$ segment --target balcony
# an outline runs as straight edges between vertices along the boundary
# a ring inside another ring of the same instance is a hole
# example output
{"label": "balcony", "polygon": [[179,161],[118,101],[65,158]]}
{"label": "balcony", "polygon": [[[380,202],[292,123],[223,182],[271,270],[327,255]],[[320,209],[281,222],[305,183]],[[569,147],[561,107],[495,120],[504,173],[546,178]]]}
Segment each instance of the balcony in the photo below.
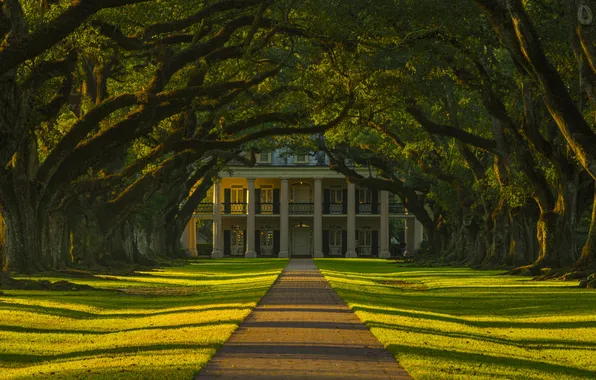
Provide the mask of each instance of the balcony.
{"label": "balcony", "polygon": [[225,202],[222,204],[223,208],[223,213],[226,214],[232,214],[232,215],[236,214],[238,215],[247,214],[247,208],[248,208],[246,203],[239,203]]}
{"label": "balcony", "polygon": [[292,215],[305,215],[314,214],[314,203],[290,203],[289,206],[289,214]]}
{"label": "balcony", "polygon": [[[358,207],[357,212],[358,214],[379,215],[381,206],[379,202],[376,205],[373,203],[358,203],[357,206]],[[372,207],[375,206],[377,207]]]}
{"label": "balcony", "polygon": [[261,215],[276,215],[280,213],[279,210],[279,203],[267,202],[259,202],[255,204],[255,210],[256,214]]}
{"label": "balcony", "polygon": [[329,209],[327,214],[335,215],[339,215],[346,214],[347,211],[343,209],[343,203],[329,203]]}
{"label": "balcony", "polygon": [[390,215],[405,214],[406,212],[405,208],[402,203],[393,202],[389,204],[389,213]]}
{"label": "balcony", "polygon": [[202,202],[201,204],[200,202],[195,211],[195,213],[202,214],[213,214],[213,203],[207,202]]}

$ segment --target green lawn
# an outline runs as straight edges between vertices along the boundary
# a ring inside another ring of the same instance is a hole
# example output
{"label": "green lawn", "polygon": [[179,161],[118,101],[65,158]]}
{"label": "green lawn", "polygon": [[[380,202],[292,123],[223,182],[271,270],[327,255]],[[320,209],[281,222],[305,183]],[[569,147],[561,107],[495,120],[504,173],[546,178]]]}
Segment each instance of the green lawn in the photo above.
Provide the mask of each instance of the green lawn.
{"label": "green lawn", "polygon": [[191,379],[227,339],[270,287],[288,261],[278,259],[228,259],[224,260],[197,260],[186,266],[139,273],[131,276],[98,276],[94,278],[34,277],[54,281],[63,279],[89,285],[102,290],[61,292],[53,291],[6,291],[0,298],[0,378],[84,378]]}
{"label": "green lawn", "polygon": [[576,288],[578,282],[537,282],[525,277],[504,276],[497,271],[481,271],[462,268],[417,268],[380,260],[358,260],[320,259],[315,262],[333,287],[377,337],[396,357],[415,379],[462,379],[503,378],[528,379],[596,379],[596,291]]}

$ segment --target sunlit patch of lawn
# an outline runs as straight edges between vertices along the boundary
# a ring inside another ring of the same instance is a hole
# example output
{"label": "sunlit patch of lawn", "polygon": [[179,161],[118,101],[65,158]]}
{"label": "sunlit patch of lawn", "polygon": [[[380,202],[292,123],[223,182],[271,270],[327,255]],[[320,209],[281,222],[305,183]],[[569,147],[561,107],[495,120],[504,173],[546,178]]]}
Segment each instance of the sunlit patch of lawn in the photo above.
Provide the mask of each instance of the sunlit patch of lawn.
{"label": "sunlit patch of lawn", "polygon": [[227,259],[223,260],[196,260],[185,266],[138,273],[128,276],[99,275],[93,278],[60,277],[39,275],[25,278],[69,281],[92,286],[99,290],[61,292],[57,291],[9,290],[0,295],[0,379],[13,378],[49,377],[56,378],[191,379],[227,339],[271,286],[288,261],[278,259]]}
{"label": "sunlit patch of lawn", "polygon": [[498,271],[481,271],[464,268],[419,268],[396,264],[386,260],[320,259],[315,263],[337,292],[415,379],[470,379],[499,378],[532,379],[596,379],[596,291],[576,288],[578,282],[538,282],[526,277],[507,276]]}

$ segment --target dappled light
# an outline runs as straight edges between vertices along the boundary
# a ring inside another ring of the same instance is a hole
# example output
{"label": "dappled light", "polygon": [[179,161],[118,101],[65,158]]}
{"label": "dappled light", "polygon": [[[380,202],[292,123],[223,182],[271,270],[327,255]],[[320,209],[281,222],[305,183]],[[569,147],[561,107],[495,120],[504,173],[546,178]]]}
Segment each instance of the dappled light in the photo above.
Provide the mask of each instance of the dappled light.
{"label": "dappled light", "polygon": [[[330,260],[320,259],[315,262],[332,286],[377,338],[395,355],[397,359],[414,378],[471,378],[583,379],[596,377],[596,363],[593,359],[593,353],[596,348],[596,293],[577,288],[577,281],[533,281],[529,278],[503,275],[503,271],[480,271],[462,268],[420,268],[405,266],[386,261],[355,260]],[[391,282],[399,281],[416,283],[429,288],[424,291],[404,286],[383,285],[382,281]]]}
{"label": "dappled light", "polygon": [[[59,378],[85,377],[106,378],[166,379],[189,378],[202,367],[244,319],[276,279],[288,260],[270,259],[251,263],[243,259],[208,261],[195,260],[185,267],[171,267],[124,276],[98,275],[88,278],[67,278],[72,282],[94,286],[95,290],[70,292],[11,290],[0,296],[0,378],[26,377],[55,375]],[[40,274],[29,278],[56,280],[65,278]]]}

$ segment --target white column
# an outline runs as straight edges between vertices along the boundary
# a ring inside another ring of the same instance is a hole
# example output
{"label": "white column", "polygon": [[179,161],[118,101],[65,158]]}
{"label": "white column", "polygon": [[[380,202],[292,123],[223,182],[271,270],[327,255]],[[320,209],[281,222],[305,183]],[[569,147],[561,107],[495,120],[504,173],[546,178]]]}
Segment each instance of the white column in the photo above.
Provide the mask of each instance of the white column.
{"label": "white column", "polygon": [[185,228],[182,239],[183,246],[189,256],[195,257],[198,256],[196,245],[196,219],[193,217],[191,217]]}
{"label": "white column", "polygon": [[380,208],[380,234],[379,232],[380,243],[379,258],[390,258],[389,243],[389,193],[386,191],[381,191],[380,194],[381,201]]}
{"label": "white column", "polygon": [[415,237],[414,244],[414,248],[415,250],[419,250],[421,248],[421,244],[423,240],[423,238],[424,230],[422,224],[416,219],[414,226],[415,226],[415,231],[414,233]]}
{"label": "white column", "polygon": [[323,203],[322,194],[322,180],[317,178],[318,179],[314,179],[314,217],[313,230],[314,252],[314,257],[324,257],[323,249],[322,234],[322,201]]}
{"label": "white column", "polygon": [[280,182],[280,247],[279,258],[289,258],[289,188],[287,179],[281,179]]}
{"label": "white column", "polygon": [[416,236],[415,232],[416,228],[416,219],[410,216],[405,218],[405,238],[406,250],[405,255],[409,256],[413,255],[414,250],[417,248],[415,246]]}
{"label": "white column", "polygon": [[256,209],[255,190],[254,178],[248,178],[248,205],[247,224],[247,236],[245,236],[247,249],[245,256],[246,257],[252,258],[256,257],[255,244],[255,213]]}
{"label": "white column", "polygon": [[355,200],[355,184],[351,183],[348,183],[348,187],[347,214],[347,247],[346,258],[353,258],[357,257],[356,249],[356,242],[355,244],[356,235],[355,231],[356,227]]}
{"label": "white column", "polygon": [[218,180],[214,183],[213,190],[213,243],[212,258],[223,258],[223,231],[221,203],[221,184]]}

